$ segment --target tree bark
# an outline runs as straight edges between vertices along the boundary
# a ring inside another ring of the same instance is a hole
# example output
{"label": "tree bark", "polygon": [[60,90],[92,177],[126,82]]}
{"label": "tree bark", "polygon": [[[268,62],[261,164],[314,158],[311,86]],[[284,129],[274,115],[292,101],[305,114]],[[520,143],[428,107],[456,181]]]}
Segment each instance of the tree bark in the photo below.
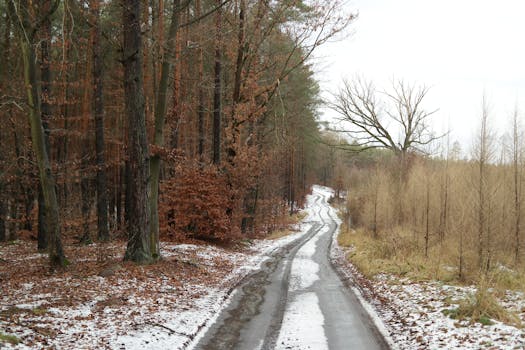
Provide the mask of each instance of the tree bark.
{"label": "tree bark", "polygon": [[[7,202],[5,198],[1,198],[0,201],[0,242],[2,242],[6,241],[6,220],[5,222],[7,211]],[[0,192],[1,194],[5,190],[5,186],[4,186],[2,181],[0,179]]]}
{"label": "tree bark", "polygon": [[145,117],[145,103],[143,85],[142,62],[142,44],[140,20],[141,12],[141,0],[123,0],[123,51],[125,106],[125,110],[128,120],[128,152],[130,176],[128,177],[129,195],[129,220],[127,228],[129,237],[125,259],[138,263],[148,263],[152,261],[149,234],[149,228],[150,214],[148,197],[149,181],[149,153],[147,141]]}
{"label": "tree bark", "polygon": [[[41,112],[42,124],[44,131],[44,141],[47,153],[50,157],[49,130],[49,120],[51,113],[51,106],[48,101],[51,91],[50,53],[49,55],[51,35],[51,23],[48,17],[42,23],[41,32],[42,36],[40,45],[41,49],[41,79],[42,83],[41,94],[41,103],[42,107]],[[46,232],[46,217],[44,197],[41,189],[39,187],[38,200],[38,230],[37,237],[39,250],[46,250],[48,241],[47,238],[48,232]],[[49,0],[42,0],[43,10],[48,12],[50,4]]]}
{"label": "tree bark", "polygon": [[[215,61],[214,78],[214,90],[213,113],[213,162],[215,165],[219,165],[221,161],[221,129],[222,107],[222,32],[222,8],[218,7],[216,15]],[[218,6],[222,0],[216,0]]]}
{"label": "tree bark", "polygon": [[[167,102],[168,83],[172,67],[172,63],[176,58],[176,40],[179,24],[180,0],[174,0],[170,27],[162,61],[160,81],[156,96],[155,119],[155,125],[154,144],[159,147],[164,147],[164,133],[163,133],[165,122]],[[161,159],[160,155],[156,154],[152,156],[150,164],[151,172],[151,186],[150,207],[151,211],[150,232],[150,245],[152,257],[156,259],[160,257],[159,237],[159,226],[158,197]]]}
{"label": "tree bark", "polygon": [[29,119],[31,127],[31,135],[34,153],[35,153],[39,170],[40,180],[44,201],[44,207],[46,215],[46,228],[48,232],[48,250],[50,263],[52,267],[65,266],[67,263],[63,250],[60,236],[59,213],[55,185],[55,181],[51,169],[48,153],[46,149],[44,130],[42,126],[39,84],[36,73],[34,45],[32,41],[28,41],[22,38],[21,42],[21,46],[24,64],[25,82],[29,105],[30,106]]}
{"label": "tree bark", "polygon": [[[29,119],[31,130],[32,145],[36,158],[39,171],[40,183],[43,195],[46,215],[46,228],[48,232],[48,251],[51,268],[64,266],[68,263],[64,254],[60,237],[59,211],[55,186],[55,180],[52,172],[48,154],[45,143],[45,136],[42,121],[41,88],[40,83],[37,78],[37,71],[35,47],[35,33],[39,29],[29,16],[31,12],[27,0],[21,0],[18,14],[14,3],[8,3],[11,18],[19,18],[17,31],[22,55],[24,74],[24,80],[29,108]],[[55,2],[39,19],[46,20],[57,7],[59,3]]]}
{"label": "tree bark", "polygon": [[[205,116],[204,93],[204,83],[203,76],[204,78],[203,70],[204,72],[203,61],[203,47],[202,49],[203,42],[202,37],[199,36],[199,49],[197,67],[198,65],[198,77],[199,81],[198,88],[198,149],[199,162],[204,162],[204,128]],[[195,6],[196,16],[197,18],[201,16],[201,4],[200,0],[196,0]]]}

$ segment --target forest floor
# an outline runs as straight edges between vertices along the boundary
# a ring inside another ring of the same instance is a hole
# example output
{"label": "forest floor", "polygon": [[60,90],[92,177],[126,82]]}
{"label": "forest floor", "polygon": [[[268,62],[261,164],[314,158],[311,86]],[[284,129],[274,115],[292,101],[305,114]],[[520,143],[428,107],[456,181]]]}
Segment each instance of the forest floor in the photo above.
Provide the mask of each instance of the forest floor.
{"label": "forest floor", "polygon": [[475,305],[483,302],[475,298],[478,291],[476,286],[451,285],[437,281],[425,281],[419,282],[392,274],[378,274],[374,277],[368,278],[361,274],[348,258],[354,247],[341,247],[334,236],[332,259],[338,267],[339,272],[358,296],[371,315],[377,315],[380,326],[394,348],[407,349],[525,349],[525,297],[522,292],[506,290],[502,292],[489,289],[490,297],[493,301],[491,307],[502,310],[509,318],[504,323],[483,315],[477,323],[466,317],[449,317],[457,316],[458,310],[466,305],[478,306],[483,314],[483,306],[488,310],[487,305]]}
{"label": "forest floor", "polygon": [[277,239],[255,240],[233,247],[222,247],[203,244],[184,244],[162,243],[163,260],[154,265],[140,266],[122,261],[126,242],[116,242],[86,246],[66,245],[66,252],[72,263],[64,272],[51,273],[48,268],[46,255],[36,252],[36,243],[29,241],[16,241],[0,246],[0,348],[30,349],[34,348],[81,349],[110,349],[184,348],[191,344],[197,334],[210,324],[230,297],[232,291],[240,282],[280,248],[292,243],[304,233],[304,225],[295,225],[294,232]]}

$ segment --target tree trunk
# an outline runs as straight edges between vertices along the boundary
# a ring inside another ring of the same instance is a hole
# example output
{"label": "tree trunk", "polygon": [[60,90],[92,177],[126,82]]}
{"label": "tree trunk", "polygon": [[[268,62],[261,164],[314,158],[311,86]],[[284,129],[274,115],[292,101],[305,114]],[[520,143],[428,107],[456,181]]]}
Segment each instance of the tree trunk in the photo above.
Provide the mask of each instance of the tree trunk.
{"label": "tree trunk", "polygon": [[[199,80],[198,89],[198,151],[199,161],[202,162],[204,161],[204,128],[205,116],[204,93],[204,83],[203,76],[204,78],[203,55],[203,47],[202,49],[203,41],[199,35],[199,49],[197,67],[198,65],[198,82]],[[196,16],[200,18],[201,12],[201,2],[198,0],[196,0],[195,6],[196,10]]]}
{"label": "tree trunk", "polygon": [[4,36],[2,44],[2,59],[4,63],[4,64],[0,65],[0,82],[4,82],[4,76],[7,70],[8,65],[7,64],[9,55],[9,51],[11,42],[11,20],[10,16],[7,16],[5,25],[5,29]]}
{"label": "tree trunk", "polygon": [[[47,154],[50,156],[49,131],[49,119],[51,115],[51,106],[49,103],[50,90],[51,86],[50,57],[49,49],[51,38],[51,23],[48,17],[43,21],[41,30],[42,36],[40,45],[41,49],[41,59],[40,63],[41,69],[41,79],[42,83],[41,90],[41,114],[42,124],[44,131],[44,142]],[[46,250],[48,241],[47,238],[48,232],[46,232],[46,218],[44,198],[42,191],[39,188],[38,201],[38,232],[37,237],[39,250]],[[50,4],[48,0],[42,0],[43,9],[48,12]]]}
{"label": "tree trunk", "polygon": [[[219,7],[216,14],[215,60],[214,81],[213,121],[213,162],[215,165],[219,165],[221,160],[221,134],[222,100],[222,8]],[[220,0],[216,0],[218,7],[222,1]]]}
{"label": "tree trunk", "polygon": [[82,224],[82,235],[79,240],[79,243],[82,244],[87,245],[92,243],[92,240],[90,236],[89,223],[89,217],[91,197],[89,191],[90,193],[90,183],[89,179],[84,175],[81,180],[81,200]]}
{"label": "tree trunk", "polygon": [[[176,40],[179,24],[180,0],[174,0],[171,22],[162,62],[160,81],[156,96],[155,119],[155,127],[154,142],[155,146],[164,147],[164,127],[166,114],[168,83],[172,66],[172,61],[176,59]],[[156,154],[152,156],[150,165],[151,169],[151,186],[150,207],[151,211],[150,232],[150,243],[151,253],[154,259],[160,258],[159,235],[159,226],[158,197],[161,159],[160,155]]]}
{"label": "tree trunk", "polygon": [[[0,242],[2,242],[6,241],[6,221],[5,221],[7,214],[7,202],[5,198],[1,198],[0,201]],[[0,179],[0,193],[4,193],[5,187]]]}
{"label": "tree trunk", "polygon": [[28,42],[21,33],[21,46],[24,65],[25,84],[30,108],[29,119],[31,127],[31,134],[33,149],[36,155],[44,201],[44,206],[46,214],[46,228],[48,232],[48,250],[51,267],[64,266],[68,264],[63,251],[60,235],[59,214],[55,185],[55,181],[51,169],[48,153],[46,149],[44,130],[42,126],[39,84],[36,73],[34,44],[30,41]]}
{"label": "tree trunk", "polygon": [[92,74],[93,82],[93,105],[95,124],[96,160],[97,168],[96,181],[97,203],[97,236],[100,241],[109,241],[108,212],[107,183],[107,175],[105,157],[104,118],[103,83],[103,77],[102,72],[103,66],[100,42],[101,38],[100,25],[100,0],[91,0],[90,5],[93,19],[92,36],[92,40],[93,70]]}
{"label": "tree trunk", "polygon": [[427,175],[426,196],[426,207],[425,214],[426,218],[425,233],[425,258],[428,258],[429,238],[429,234],[430,234],[429,230],[430,218],[430,183],[428,179],[429,178]]}
{"label": "tree trunk", "polygon": [[37,242],[38,240],[37,246],[39,251],[43,251],[47,249],[48,245],[47,233],[46,228],[46,224],[45,205],[43,192],[39,183],[38,190],[38,227]]}
{"label": "tree trunk", "polygon": [[149,235],[149,228],[150,214],[148,197],[149,181],[149,153],[147,141],[145,117],[145,103],[143,87],[142,60],[142,44],[140,20],[141,12],[141,0],[123,0],[123,51],[125,106],[125,110],[128,120],[128,142],[129,174],[127,186],[129,186],[129,220],[127,228],[129,237],[125,259],[140,263],[148,263],[152,260]]}

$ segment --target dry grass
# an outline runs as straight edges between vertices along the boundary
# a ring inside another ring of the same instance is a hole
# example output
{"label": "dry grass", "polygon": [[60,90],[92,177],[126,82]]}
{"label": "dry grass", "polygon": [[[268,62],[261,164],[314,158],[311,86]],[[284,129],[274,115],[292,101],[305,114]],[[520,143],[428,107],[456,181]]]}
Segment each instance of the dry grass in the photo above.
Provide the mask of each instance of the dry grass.
{"label": "dry grass", "polygon": [[510,290],[514,290],[525,291],[525,274],[522,272],[513,270],[500,266],[493,272],[491,277],[492,285],[500,291]]}
{"label": "dry grass", "polygon": [[344,247],[353,247],[348,257],[364,275],[370,278],[380,273],[388,273],[409,278],[416,281],[439,280],[450,283],[457,282],[458,276],[457,270],[447,263],[454,258],[450,256],[443,259],[443,252],[448,250],[442,247],[439,253],[436,248],[429,252],[429,257],[425,258],[419,251],[420,250],[409,235],[400,230],[393,230],[386,236],[376,239],[368,232],[362,229],[349,230],[344,227],[339,237],[339,244]]}
{"label": "dry grass", "polygon": [[[15,336],[6,334],[0,333],[0,345],[2,342],[11,344],[12,345],[17,345],[21,342],[20,339]],[[0,348],[2,347],[1,345]]]}
{"label": "dry grass", "polygon": [[[439,249],[435,246],[429,253],[429,257],[425,258],[410,242],[410,238],[398,232],[389,238],[374,239],[371,234],[361,229],[357,230],[349,230],[344,227],[338,238],[339,245],[353,248],[347,257],[366,277],[371,278],[380,273],[387,273],[403,277],[407,277],[414,281],[422,281],[437,280],[453,284],[463,284],[465,280],[459,281],[458,276],[458,271],[447,264],[447,260],[453,258],[453,253],[447,254],[446,243]],[[443,313],[455,319],[468,319],[472,322],[478,322],[485,325],[490,325],[494,319],[517,327],[522,327],[520,319],[516,314],[507,310],[500,305],[494,294],[507,289],[524,289],[525,283],[523,275],[507,269],[500,269],[499,273],[495,273],[489,277],[480,278],[472,276],[470,282],[476,279],[478,283],[477,292],[460,301],[457,308],[443,310]],[[495,287],[494,291],[488,287]]]}
{"label": "dry grass", "polygon": [[271,233],[266,239],[273,240],[279,239],[283,237],[287,236],[293,233],[294,233],[294,231],[286,229],[281,229],[283,230],[277,230]]}
{"label": "dry grass", "polygon": [[515,313],[505,309],[498,301],[493,292],[488,287],[494,283],[487,278],[481,278],[477,288],[476,292],[468,296],[459,302],[459,306],[454,309],[449,309],[443,310],[443,313],[454,319],[468,319],[472,323],[478,322],[484,325],[489,325],[493,323],[492,320],[496,320],[520,328],[522,327],[522,323],[520,319]]}
{"label": "dry grass", "polygon": [[510,290],[525,292],[525,274],[521,268],[510,269],[502,265],[495,266],[488,274],[481,274],[475,267],[476,256],[467,252],[464,256],[464,264],[463,275],[460,279],[458,267],[459,254],[451,240],[446,240],[441,244],[435,244],[429,248],[428,258],[424,256],[424,249],[413,242],[411,235],[399,229],[393,229],[376,239],[365,229],[349,230],[344,225],[338,239],[341,246],[346,247],[353,247],[348,257],[364,275],[370,278],[380,273],[388,273],[409,278],[415,281],[422,281],[435,280],[458,285],[472,284],[479,285],[485,278],[489,286],[499,292]]}

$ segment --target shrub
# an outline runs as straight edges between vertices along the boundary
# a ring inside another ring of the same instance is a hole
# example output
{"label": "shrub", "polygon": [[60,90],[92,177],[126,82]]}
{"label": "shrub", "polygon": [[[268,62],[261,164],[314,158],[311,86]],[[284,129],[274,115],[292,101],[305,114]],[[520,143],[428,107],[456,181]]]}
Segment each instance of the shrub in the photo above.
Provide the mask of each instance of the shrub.
{"label": "shrub", "polygon": [[190,238],[209,240],[229,241],[240,237],[239,229],[233,225],[231,215],[232,210],[231,196],[226,176],[213,166],[203,166],[193,163],[185,162],[184,166],[178,166],[176,175],[167,180],[162,182],[160,189],[160,200],[159,211],[161,227],[161,235],[165,238],[173,238],[177,239]]}

